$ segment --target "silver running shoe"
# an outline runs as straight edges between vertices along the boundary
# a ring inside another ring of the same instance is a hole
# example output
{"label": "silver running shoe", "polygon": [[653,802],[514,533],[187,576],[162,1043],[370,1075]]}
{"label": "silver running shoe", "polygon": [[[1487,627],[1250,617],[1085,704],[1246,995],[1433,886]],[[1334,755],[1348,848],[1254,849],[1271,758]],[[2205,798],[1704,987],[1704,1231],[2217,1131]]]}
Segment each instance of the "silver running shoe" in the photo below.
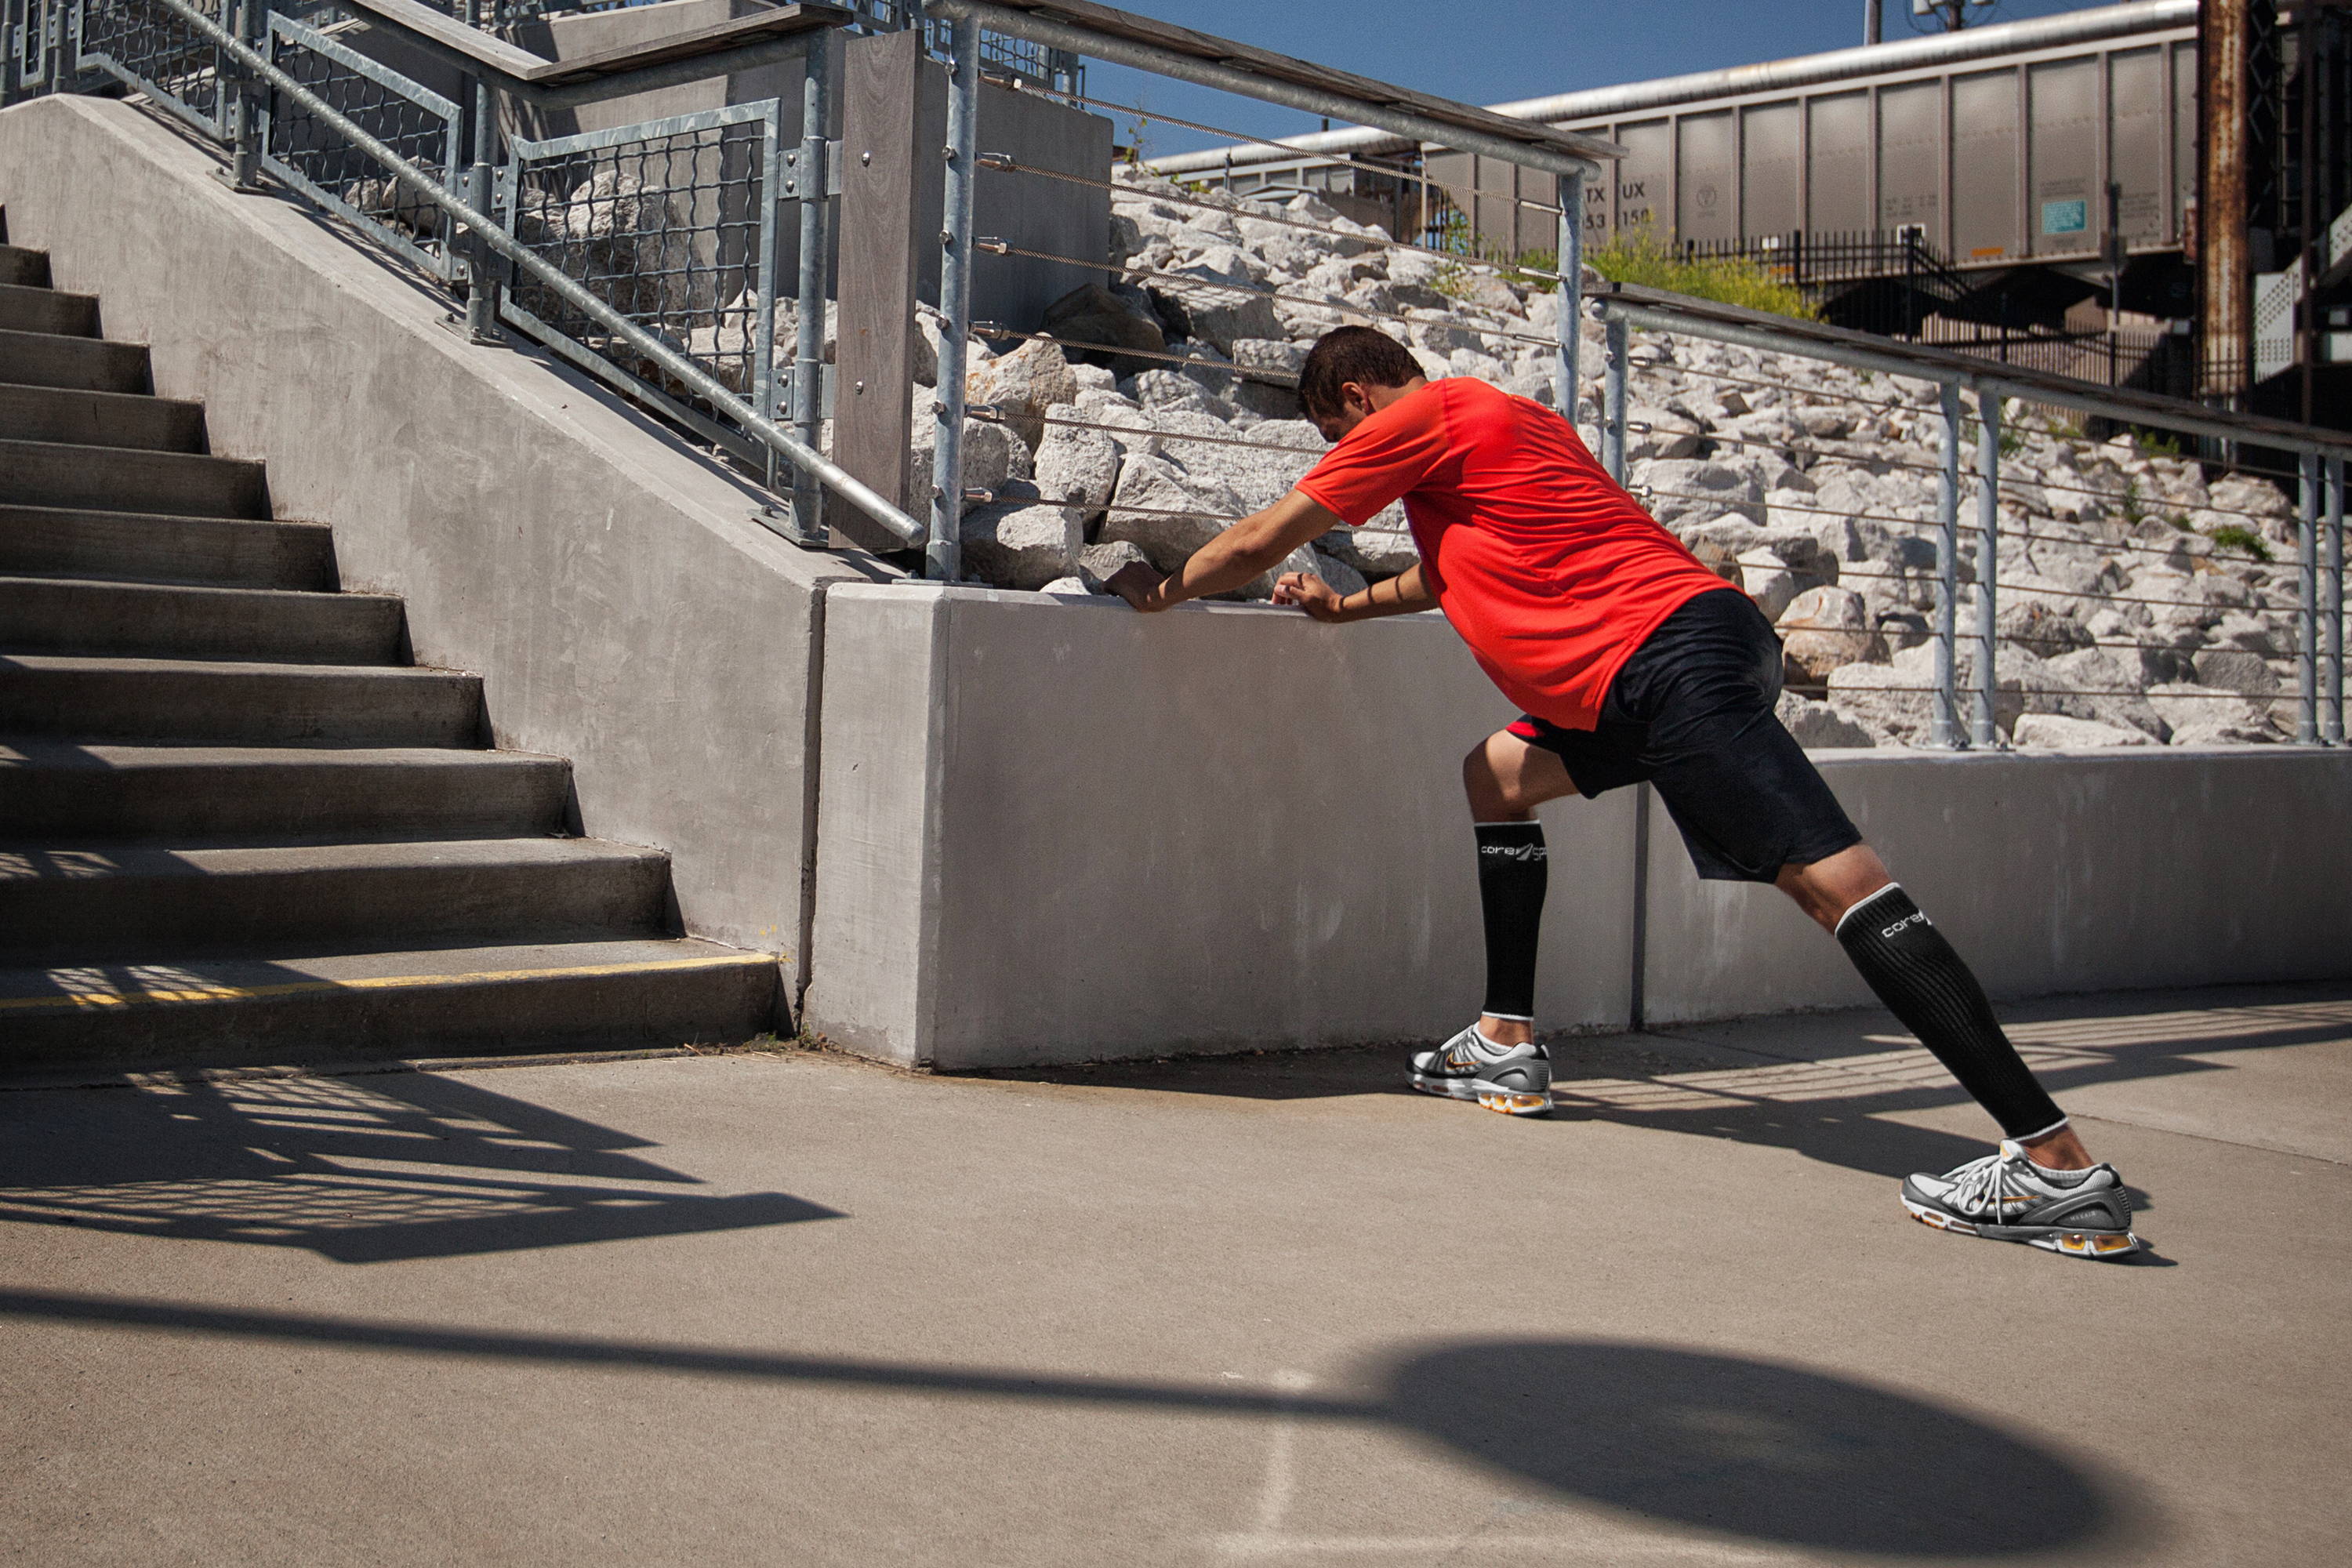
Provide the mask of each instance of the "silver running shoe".
{"label": "silver running shoe", "polygon": [[2130,1230],[2131,1202],[2116,1170],[2104,1163],[2063,1184],[2051,1180],[2035,1167],[2021,1145],[2004,1140],[1995,1152],[1960,1165],[1944,1175],[1913,1174],[1903,1184],[1902,1201],[1908,1211],[1923,1224],[1958,1234],[2020,1242],[2068,1256],[2108,1259],[2123,1258],[2145,1249],[2146,1244]]}
{"label": "silver running shoe", "polygon": [[1491,1110],[1517,1116],[1544,1115],[1551,1110],[1549,1062],[1543,1046],[1533,1043],[1505,1048],[1486,1039],[1475,1023],[1437,1048],[1414,1054],[1409,1072],[1412,1087],[1423,1092],[1475,1101]]}

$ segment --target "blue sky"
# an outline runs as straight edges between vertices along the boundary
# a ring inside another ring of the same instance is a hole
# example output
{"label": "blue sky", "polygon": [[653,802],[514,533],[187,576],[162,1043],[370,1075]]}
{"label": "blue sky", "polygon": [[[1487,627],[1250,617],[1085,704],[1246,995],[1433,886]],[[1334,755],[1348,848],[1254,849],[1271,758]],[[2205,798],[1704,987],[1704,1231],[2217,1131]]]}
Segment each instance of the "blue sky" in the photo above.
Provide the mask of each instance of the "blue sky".
{"label": "blue sky", "polygon": [[[1125,8],[1439,95],[1487,103],[1843,47],[1862,42],[1863,0],[1117,0]],[[1096,63],[1088,68],[1089,93],[1192,120],[1272,137],[1317,129],[1318,122],[1297,112]],[[1992,21],[2017,20],[2084,8],[2088,0],[2002,0],[1972,15]],[[1147,151],[1164,154],[1218,143],[1222,140],[1157,124],[1148,131]],[[1911,36],[1910,0],[1886,0],[1885,37]]]}

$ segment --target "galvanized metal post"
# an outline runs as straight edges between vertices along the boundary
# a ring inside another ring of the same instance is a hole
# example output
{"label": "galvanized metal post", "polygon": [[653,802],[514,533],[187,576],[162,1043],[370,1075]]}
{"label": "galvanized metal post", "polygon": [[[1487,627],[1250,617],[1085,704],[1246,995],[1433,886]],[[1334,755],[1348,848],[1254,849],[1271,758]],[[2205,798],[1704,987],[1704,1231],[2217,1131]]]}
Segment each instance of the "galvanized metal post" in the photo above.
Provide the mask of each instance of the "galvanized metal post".
{"label": "galvanized metal post", "polygon": [[1624,321],[1612,318],[1604,322],[1604,398],[1601,461],[1610,477],[1621,485],[1624,483],[1629,331]]}
{"label": "galvanized metal post", "polygon": [[1934,746],[1958,750],[1966,745],[1959,730],[1956,659],[1959,474],[1961,442],[1961,405],[1958,385],[1946,382],[1939,389],[1943,421],[1943,458],[1940,474],[1938,506],[1940,575],[1934,658],[1935,689],[1932,699],[1929,742]]}
{"label": "galvanized metal post", "polygon": [[[220,113],[226,122],[223,128],[230,145],[230,163],[219,174],[224,183],[241,193],[259,190],[258,169],[260,152],[257,134],[259,85],[250,80],[242,69],[234,68],[225,55],[216,55],[216,79],[221,84]],[[266,35],[268,8],[263,0],[239,0],[227,19],[236,37],[257,49],[268,52]]]}
{"label": "galvanized metal post", "polygon": [[[467,172],[467,186],[468,202],[478,213],[490,214],[494,201],[494,166],[498,160],[499,135],[497,97],[486,79],[474,82],[474,160]],[[467,323],[468,335],[478,342],[502,342],[498,325],[500,313],[501,271],[489,247],[478,244],[474,247],[469,271]]]}
{"label": "galvanized metal post", "polygon": [[1554,382],[1555,406],[1572,426],[1578,422],[1578,403],[1580,392],[1580,357],[1581,324],[1582,218],[1584,204],[1584,174],[1580,172],[1557,177],[1557,191],[1561,208],[1555,260],[1559,273],[1557,341],[1559,345]]}
{"label": "galvanized metal post", "polygon": [[955,17],[950,27],[951,70],[947,121],[948,142],[943,208],[941,309],[944,318],[937,378],[935,454],[930,531],[926,552],[926,576],[950,582],[961,575],[960,520],[963,501],[961,441],[966,403],[965,347],[970,329],[980,44],[978,21],[967,16]]}
{"label": "galvanized metal post", "polygon": [[[759,121],[761,132],[758,228],[756,274],[747,292],[753,316],[746,324],[751,339],[752,405],[764,418],[775,419],[779,392],[774,364],[776,292],[781,268],[779,252],[782,226],[779,219],[788,174],[782,134],[782,104],[779,100]],[[780,479],[777,454],[771,448],[766,458],[768,488],[773,491]]]}
{"label": "galvanized metal post", "polygon": [[[498,110],[496,95],[486,79],[461,80],[462,100],[471,104],[473,160],[466,174],[467,204],[486,216],[493,212],[494,194],[493,168],[498,160]],[[477,343],[502,343],[499,331],[500,271],[491,248],[476,236],[468,236],[466,334]],[[467,19],[470,25],[486,29],[490,0],[467,0]]]}
{"label": "galvanized metal post", "polygon": [[2338,457],[2326,459],[2326,540],[2323,559],[2324,582],[2322,740],[2328,744],[2342,744],[2345,738],[2344,689],[2345,667],[2344,605],[2345,458]]}
{"label": "galvanized metal post", "polygon": [[1975,676],[1976,700],[1969,731],[1973,745],[1998,747],[1996,626],[1998,606],[1999,535],[1999,466],[2000,437],[2001,400],[1998,393],[1980,387],[1975,392],[1980,429],[1977,458],[1978,510],[1976,666]]}
{"label": "galvanized metal post", "polygon": [[2297,668],[2298,710],[2295,740],[2298,744],[2317,743],[2317,574],[2316,541],[2319,506],[2320,458],[2313,452],[2300,458],[2300,501],[2297,535],[2297,554],[2299,584]]}
{"label": "galvanized metal post", "polygon": [[[827,296],[830,199],[829,112],[833,42],[829,33],[814,40],[803,57],[803,124],[799,153],[801,195],[797,290],[798,318],[792,381],[792,419],[797,436],[811,449],[818,447],[823,414],[823,343]],[[797,544],[823,549],[830,541],[823,512],[823,489],[810,472],[795,467],[792,505],[792,535]]]}

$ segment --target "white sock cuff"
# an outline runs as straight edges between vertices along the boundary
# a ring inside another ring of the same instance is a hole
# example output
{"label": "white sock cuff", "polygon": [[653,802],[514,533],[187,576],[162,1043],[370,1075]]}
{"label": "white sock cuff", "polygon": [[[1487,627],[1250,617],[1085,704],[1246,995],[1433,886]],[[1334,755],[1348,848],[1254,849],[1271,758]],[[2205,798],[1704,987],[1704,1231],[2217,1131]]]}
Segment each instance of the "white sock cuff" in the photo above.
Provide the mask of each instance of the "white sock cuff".
{"label": "white sock cuff", "polygon": [[1500,1021],[1518,1022],[1530,1024],[1534,1021],[1531,1016],[1503,1015],[1482,1013],[1480,1022],[1491,1018]]}
{"label": "white sock cuff", "polygon": [[1886,885],[1858,900],[1848,908],[1841,917],[1833,930],[1833,936],[1842,935],[1843,925],[1864,907],[1891,892],[1901,891],[1901,883],[1890,881]]}
{"label": "white sock cuff", "polygon": [[[2060,1119],[2047,1127],[2025,1134],[2011,1137],[2009,1141],[2019,1144],[2021,1149],[2027,1142],[2045,1139],[2069,1127],[2072,1121],[2069,1117],[2062,1115]],[[2030,1151],[2027,1157],[2031,1160]],[[2056,1167],[2043,1167],[2053,1169]]]}

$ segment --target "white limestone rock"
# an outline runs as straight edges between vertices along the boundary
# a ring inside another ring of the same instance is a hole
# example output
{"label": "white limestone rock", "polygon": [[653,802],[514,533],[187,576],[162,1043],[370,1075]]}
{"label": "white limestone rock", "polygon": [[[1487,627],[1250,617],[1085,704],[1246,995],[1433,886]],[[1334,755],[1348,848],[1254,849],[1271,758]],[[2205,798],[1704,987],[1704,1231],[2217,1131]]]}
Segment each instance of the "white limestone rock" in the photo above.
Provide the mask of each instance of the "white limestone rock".
{"label": "white limestone rock", "polygon": [[1825,682],[1832,671],[1846,664],[1885,662],[1890,656],[1885,638],[1872,625],[1866,601],[1853,590],[1825,585],[1808,589],[1793,598],[1775,624],[1784,644],[1784,675],[1790,683],[1812,685]]}
{"label": "white limestone rock", "polygon": [[1846,717],[1827,702],[1811,700],[1792,692],[1783,692],[1775,710],[1780,722],[1805,750],[1874,748],[1877,742],[1868,730]]}
{"label": "white limestone rock", "polygon": [[1079,575],[1091,590],[1103,591],[1109,579],[1120,570],[1130,564],[1150,565],[1149,559],[1139,546],[1129,541],[1115,541],[1084,546],[1079,554]]}
{"label": "white limestone rock", "polygon": [[2269,704],[2251,700],[2237,692],[2188,682],[2164,682],[2150,686],[2147,693],[2147,703],[2164,719],[2172,731],[2172,744],[2261,743],[2284,739],[2273,721]]}
{"label": "white limestone rock", "polygon": [[[967,417],[962,432],[963,481],[966,489],[1002,490],[1009,482],[1030,479],[1034,469],[1030,449],[1009,426],[993,421]],[[933,468],[937,423],[932,408],[934,395],[929,389],[917,388],[914,394],[908,459],[908,495],[914,499],[909,510],[919,516],[928,514],[934,480]]]}
{"label": "white limestone rock", "polygon": [[1034,452],[1043,435],[1042,415],[1054,405],[1075,403],[1078,387],[1059,345],[1040,337],[1024,342],[1018,347],[967,374],[967,395],[970,403],[992,405]]}
{"label": "white limestone rock", "polygon": [[1197,475],[1170,458],[1137,453],[1125,460],[1099,537],[1102,542],[1128,542],[1139,548],[1155,569],[1169,573],[1247,510],[1241,498],[1213,475]]}
{"label": "white limestone rock", "polygon": [[1649,491],[1645,505],[1658,521],[1670,524],[1682,520],[1703,521],[1727,516],[1742,517],[1759,526],[1763,520],[1763,488],[1751,474],[1714,459],[1654,459],[1627,466],[1630,478]]}
{"label": "white limestone rock", "polygon": [[970,509],[961,517],[960,530],[965,570],[994,586],[1020,589],[1041,589],[1058,579],[1075,575],[1083,546],[1083,514],[1078,509],[1041,502],[1025,482],[1007,487],[1017,493],[989,505]]}
{"label": "white limestone rock", "polygon": [[2019,747],[2060,750],[2150,746],[2158,743],[2155,738],[2141,730],[2051,713],[2027,713],[2019,717],[2012,729],[2012,742]]}
{"label": "white limestone rock", "polygon": [[[1046,424],[1034,459],[1034,477],[1041,496],[1078,507],[1088,522],[1098,517],[1115,489],[1121,458],[1116,441],[1105,431],[1061,424]],[[1053,419],[1081,419],[1087,416],[1076,404],[1053,405],[1046,413]]]}

